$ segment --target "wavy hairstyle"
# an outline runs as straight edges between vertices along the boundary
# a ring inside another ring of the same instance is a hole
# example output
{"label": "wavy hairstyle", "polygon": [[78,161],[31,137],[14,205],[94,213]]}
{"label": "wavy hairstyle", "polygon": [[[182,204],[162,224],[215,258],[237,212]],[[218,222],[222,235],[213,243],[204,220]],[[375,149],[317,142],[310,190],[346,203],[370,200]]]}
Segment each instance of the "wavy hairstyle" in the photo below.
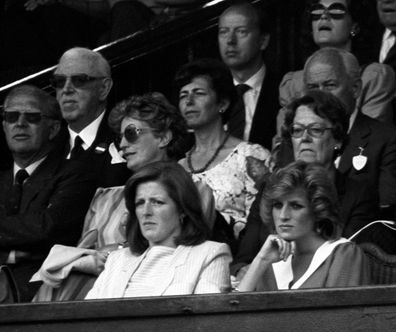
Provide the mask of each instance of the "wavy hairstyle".
{"label": "wavy hairstyle", "polygon": [[126,206],[129,212],[129,217],[126,227],[126,237],[132,253],[137,254],[141,254],[148,248],[149,244],[147,240],[143,237],[135,211],[135,198],[138,185],[153,181],[161,184],[165,189],[170,197],[176,205],[180,213],[184,214],[183,222],[181,224],[181,233],[175,240],[176,245],[184,245],[191,246],[200,244],[209,238],[210,231],[202,210],[200,195],[190,175],[186,172],[182,166],[174,162],[158,161],[160,162],[154,162],[143,167],[128,180],[126,184],[124,193]]}
{"label": "wavy hairstyle", "polygon": [[178,159],[185,151],[185,139],[187,135],[187,127],[184,119],[176,108],[168,101],[164,95],[158,92],[154,92],[142,95],[134,95],[116,105],[110,112],[108,120],[110,128],[120,135],[121,127],[121,123],[124,118],[129,117],[140,121],[144,121],[153,131],[154,136],[159,137],[163,135],[169,130],[172,134],[172,138],[166,148],[167,155],[171,159]]}
{"label": "wavy hairstyle", "polygon": [[309,207],[314,219],[315,230],[320,236],[326,240],[331,239],[336,239],[340,237],[342,227],[339,214],[339,205],[335,185],[328,175],[327,170],[319,164],[315,163],[307,163],[303,161],[296,161],[283,168],[279,169],[270,176],[262,196],[260,207],[260,213],[264,223],[274,230],[274,222],[272,212],[274,202],[298,189],[302,189],[305,193],[307,199],[310,204]]}
{"label": "wavy hairstyle", "polygon": [[318,116],[329,121],[334,128],[331,131],[335,139],[345,144],[347,137],[347,133],[349,125],[349,117],[342,102],[336,97],[330,93],[317,90],[307,91],[305,95],[292,101],[287,107],[284,123],[282,127],[282,137],[289,142],[291,138],[289,130],[294,121],[297,109],[301,106],[307,106]]}
{"label": "wavy hairstyle", "polygon": [[236,89],[233,83],[233,79],[230,71],[225,64],[216,59],[204,58],[203,59],[199,59],[186,64],[181,67],[176,74],[174,81],[174,96],[175,100],[178,100],[179,93],[182,87],[192,82],[196,77],[203,77],[207,79],[216,96],[217,103],[222,100],[229,100],[229,107],[221,115],[223,124],[227,122],[230,116],[230,112],[234,107],[237,97]]}

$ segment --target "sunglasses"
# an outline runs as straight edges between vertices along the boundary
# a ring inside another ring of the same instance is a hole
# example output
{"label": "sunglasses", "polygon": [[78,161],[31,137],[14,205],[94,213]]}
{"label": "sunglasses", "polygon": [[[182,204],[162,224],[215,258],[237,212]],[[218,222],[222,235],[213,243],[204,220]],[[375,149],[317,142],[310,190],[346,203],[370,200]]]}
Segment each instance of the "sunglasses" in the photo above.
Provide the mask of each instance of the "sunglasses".
{"label": "sunglasses", "polygon": [[89,84],[90,83],[94,81],[106,78],[106,76],[94,77],[84,74],[79,74],[68,76],[64,75],[54,74],[52,78],[50,78],[50,83],[53,88],[58,89],[62,89],[65,85],[67,81],[68,78],[70,78],[70,81],[75,88],[83,88]]}
{"label": "sunglasses", "polygon": [[326,7],[323,5],[318,3],[313,5],[310,10],[311,20],[314,21],[320,20],[321,18],[324,14],[332,19],[336,20],[340,20],[344,18],[348,12],[347,8],[342,4],[340,3],[334,3],[329,6],[330,7]]}
{"label": "sunglasses", "polygon": [[48,118],[50,117],[44,115],[39,112],[35,112],[29,113],[25,112],[13,111],[6,111],[2,113],[2,117],[4,121],[11,124],[16,123],[19,119],[19,118],[22,114],[24,118],[29,124],[36,124],[40,123],[43,118]]}
{"label": "sunglasses", "polygon": [[321,125],[316,123],[314,123],[307,125],[307,126],[299,124],[294,124],[290,127],[289,131],[290,135],[294,138],[301,138],[304,134],[306,130],[308,134],[308,135],[315,138],[319,138],[323,136],[326,130],[331,130],[335,128],[331,127],[325,127]]}
{"label": "sunglasses", "polygon": [[146,132],[150,132],[154,130],[148,127],[144,128],[139,128],[134,125],[135,124],[131,124],[127,126],[124,131],[120,136],[119,142],[120,141],[121,143],[121,141],[124,136],[125,138],[129,143],[133,143],[136,142],[140,135],[141,135]]}

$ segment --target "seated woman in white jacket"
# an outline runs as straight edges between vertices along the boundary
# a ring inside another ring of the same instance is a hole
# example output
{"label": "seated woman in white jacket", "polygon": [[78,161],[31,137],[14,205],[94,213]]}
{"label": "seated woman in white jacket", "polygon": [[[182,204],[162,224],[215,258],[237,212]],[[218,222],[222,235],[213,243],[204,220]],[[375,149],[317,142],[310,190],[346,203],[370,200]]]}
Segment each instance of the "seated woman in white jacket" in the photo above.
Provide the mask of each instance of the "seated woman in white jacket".
{"label": "seated woman in white jacket", "polygon": [[178,164],[171,162],[155,162],[142,168],[128,180],[125,189],[125,203],[130,215],[127,224],[127,240],[130,247],[112,252],[106,261],[105,268],[85,298],[87,299],[172,295],[183,295],[203,293],[216,293],[225,291],[230,288],[229,274],[229,264],[231,260],[230,250],[227,245],[207,240],[210,232],[202,212],[199,193],[188,173]]}

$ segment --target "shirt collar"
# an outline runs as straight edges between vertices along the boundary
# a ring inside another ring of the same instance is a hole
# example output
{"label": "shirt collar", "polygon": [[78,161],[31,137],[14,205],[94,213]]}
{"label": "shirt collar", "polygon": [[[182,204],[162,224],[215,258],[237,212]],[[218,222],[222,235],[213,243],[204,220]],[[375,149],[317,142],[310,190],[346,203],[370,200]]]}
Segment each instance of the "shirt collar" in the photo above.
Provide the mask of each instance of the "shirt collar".
{"label": "shirt collar", "polygon": [[348,133],[349,133],[352,127],[357,116],[358,110],[359,112],[358,107],[355,107],[355,109],[353,113],[351,115],[349,119],[349,126]]}
{"label": "shirt collar", "polygon": [[13,171],[14,179],[17,172],[22,169],[25,169],[26,171],[29,175],[30,176],[37,168],[45,159],[47,156],[44,157],[36,161],[25,168],[22,168],[19,166],[14,162],[14,163]]}
{"label": "shirt collar", "polygon": [[68,125],[69,136],[70,134],[70,140],[69,142],[71,149],[74,145],[74,143],[76,136],[80,136],[83,142],[82,146],[85,150],[89,148],[95,140],[100,124],[104,117],[105,112],[103,111],[98,117],[82,130],[78,133],[74,132]]}
{"label": "shirt collar", "polygon": [[243,83],[248,85],[255,91],[260,91],[261,89],[262,83],[265,76],[266,70],[265,64],[263,64],[258,71],[247,80],[244,82],[238,82],[234,77],[234,85],[237,85]]}
{"label": "shirt collar", "polygon": [[382,40],[384,41],[388,39],[392,36],[393,32],[390,29],[386,28],[383,35],[383,39]]}

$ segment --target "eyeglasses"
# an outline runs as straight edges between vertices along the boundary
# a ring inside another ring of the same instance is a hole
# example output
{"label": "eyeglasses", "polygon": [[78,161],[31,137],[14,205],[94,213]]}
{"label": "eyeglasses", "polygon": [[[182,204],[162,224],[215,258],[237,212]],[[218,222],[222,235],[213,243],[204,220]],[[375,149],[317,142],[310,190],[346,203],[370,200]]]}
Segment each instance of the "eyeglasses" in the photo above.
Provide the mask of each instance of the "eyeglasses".
{"label": "eyeglasses", "polygon": [[301,124],[294,124],[290,127],[289,131],[290,135],[294,138],[301,138],[304,134],[306,130],[311,137],[318,138],[319,138],[323,136],[326,130],[331,130],[335,128],[331,127],[325,127],[321,125],[316,123],[313,123],[306,126]]}
{"label": "eyeglasses", "polygon": [[146,128],[139,128],[134,125],[135,124],[131,124],[127,126],[124,131],[120,136],[120,142],[123,136],[129,143],[133,143],[136,142],[140,135],[146,132],[149,132],[154,130],[148,127]]}
{"label": "eyeglasses", "polygon": [[50,78],[50,83],[53,88],[58,89],[62,89],[65,85],[68,78],[70,78],[70,80],[72,84],[75,88],[83,88],[91,82],[102,79],[106,78],[106,76],[94,77],[90,76],[86,74],[78,74],[69,76],[63,75],[54,74],[52,78]]}
{"label": "eyeglasses", "polygon": [[320,20],[321,18],[324,14],[332,19],[336,20],[340,20],[343,19],[348,12],[347,8],[342,4],[340,3],[334,3],[329,6],[330,7],[325,7],[324,5],[317,3],[319,4],[312,5],[311,9],[310,10],[311,20],[314,21]]}
{"label": "eyeglasses", "polygon": [[16,123],[19,119],[20,116],[23,115],[25,120],[29,123],[32,124],[38,124],[44,118],[48,118],[50,117],[44,115],[39,112],[29,112],[31,113],[16,111],[6,111],[2,113],[2,117],[4,121],[11,124]]}

